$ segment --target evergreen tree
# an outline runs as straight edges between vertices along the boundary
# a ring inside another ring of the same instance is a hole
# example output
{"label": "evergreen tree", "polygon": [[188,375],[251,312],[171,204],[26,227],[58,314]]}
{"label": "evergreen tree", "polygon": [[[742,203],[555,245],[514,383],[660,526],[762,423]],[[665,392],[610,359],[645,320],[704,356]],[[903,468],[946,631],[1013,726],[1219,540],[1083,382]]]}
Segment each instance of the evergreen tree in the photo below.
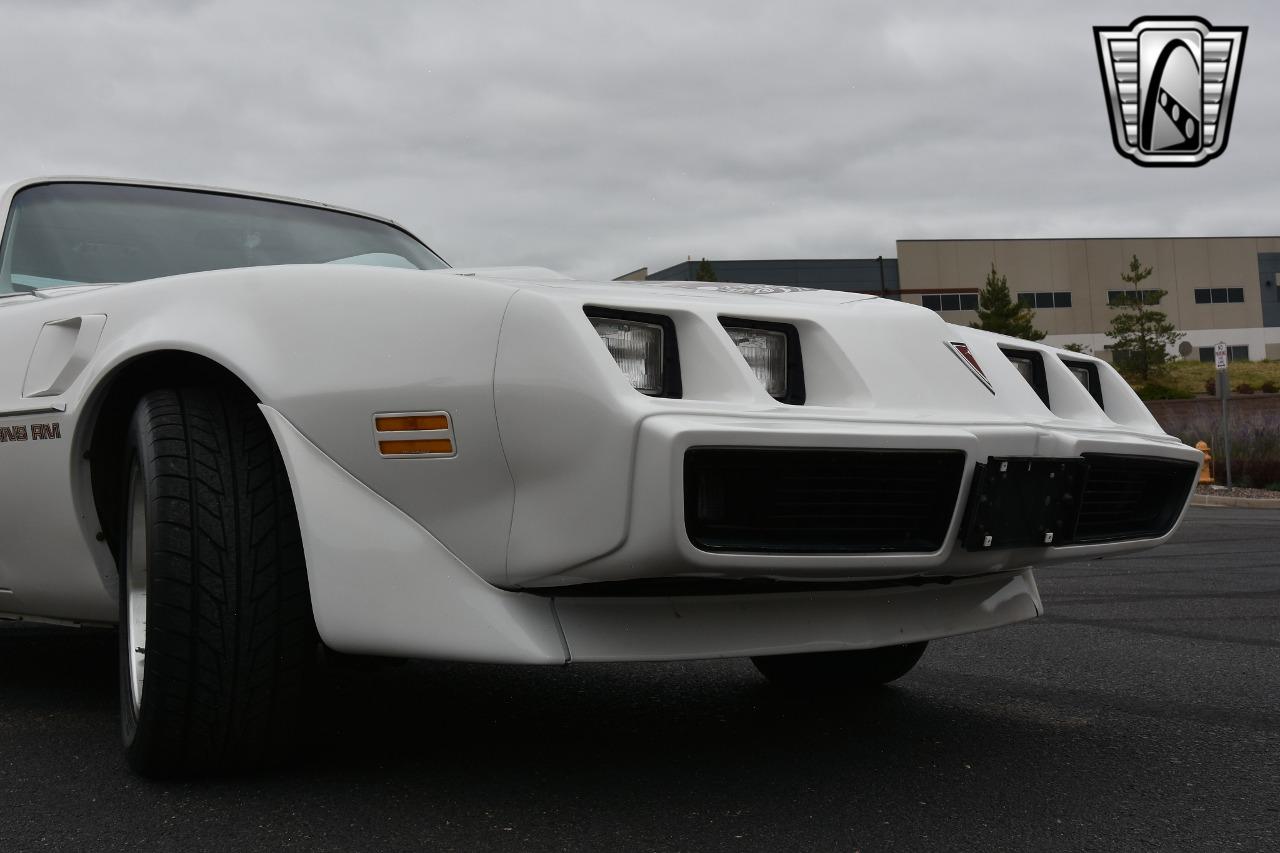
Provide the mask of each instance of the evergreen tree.
{"label": "evergreen tree", "polygon": [[1157,289],[1143,290],[1139,285],[1153,274],[1152,267],[1143,267],[1135,254],[1129,265],[1129,272],[1121,274],[1121,278],[1128,286],[1116,306],[1118,310],[1112,320],[1107,334],[1114,340],[1112,349],[1125,353],[1122,365],[1133,371],[1144,381],[1149,379],[1152,371],[1157,371],[1174,358],[1168,352],[1183,336],[1167,318],[1166,313],[1149,307],[1158,303],[1168,292]]}
{"label": "evergreen tree", "polygon": [[975,328],[1032,341],[1042,340],[1046,334],[1033,326],[1034,311],[1024,305],[1014,302],[1011,296],[1006,276],[998,275],[994,262],[979,295],[978,322],[970,325]]}
{"label": "evergreen tree", "polygon": [[699,264],[695,274],[695,281],[713,282],[717,282],[718,280],[713,267],[711,263],[704,257]]}

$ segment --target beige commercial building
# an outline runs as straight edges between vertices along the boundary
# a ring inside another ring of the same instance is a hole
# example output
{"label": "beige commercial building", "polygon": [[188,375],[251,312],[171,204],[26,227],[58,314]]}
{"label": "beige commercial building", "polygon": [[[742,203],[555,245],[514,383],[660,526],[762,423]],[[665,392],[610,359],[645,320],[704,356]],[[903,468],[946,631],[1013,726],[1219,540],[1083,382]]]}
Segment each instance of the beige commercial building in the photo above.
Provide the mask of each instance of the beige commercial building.
{"label": "beige commercial building", "polygon": [[1007,279],[1013,297],[1035,307],[1034,325],[1047,333],[1046,342],[1054,345],[1083,344],[1100,357],[1109,358],[1107,330],[1115,310],[1111,305],[1117,294],[1132,288],[1120,279],[1135,254],[1154,274],[1142,283],[1142,289],[1167,291],[1157,304],[1184,336],[1176,351],[1183,359],[1211,358],[1212,346],[1221,340],[1232,347],[1232,358],[1280,358],[1280,237],[1215,237],[1197,238],[958,240],[898,240],[898,269],[902,300],[934,308],[951,323],[975,323],[977,296],[993,264]]}

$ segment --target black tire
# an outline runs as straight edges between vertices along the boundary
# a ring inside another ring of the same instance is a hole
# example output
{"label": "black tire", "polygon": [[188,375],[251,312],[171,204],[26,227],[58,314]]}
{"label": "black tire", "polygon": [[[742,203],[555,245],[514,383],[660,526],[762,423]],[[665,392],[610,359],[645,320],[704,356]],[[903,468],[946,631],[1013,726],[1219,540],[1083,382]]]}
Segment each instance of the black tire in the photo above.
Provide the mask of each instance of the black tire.
{"label": "black tire", "polygon": [[873,649],[752,657],[752,661],[759,671],[776,687],[807,693],[843,693],[864,690],[892,682],[909,672],[921,658],[927,646],[927,642],[914,643]]}
{"label": "black tire", "polygon": [[[298,729],[299,710],[317,642],[295,507],[281,456],[255,402],[244,393],[215,386],[155,390],[142,397],[131,420],[125,445],[124,510],[119,552],[121,617],[120,676],[123,738],[128,762],[138,772],[151,776],[248,770],[274,763],[289,755]],[[141,638],[146,652],[137,655],[129,637]],[[143,625],[131,628],[133,613],[142,613]]]}

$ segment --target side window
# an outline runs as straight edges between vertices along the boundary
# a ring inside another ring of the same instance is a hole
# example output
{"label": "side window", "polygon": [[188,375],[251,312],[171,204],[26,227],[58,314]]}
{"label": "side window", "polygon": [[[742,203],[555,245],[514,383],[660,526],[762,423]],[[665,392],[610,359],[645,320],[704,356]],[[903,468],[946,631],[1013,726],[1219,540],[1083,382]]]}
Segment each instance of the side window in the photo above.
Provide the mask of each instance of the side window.
{"label": "side window", "polygon": [[[1157,290],[1149,289],[1140,291],[1109,290],[1107,304],[1111,306],[1118,306],[1139,297],[1143,305],[1159,305],[1161,298]],[[1197,301],[1199,301],[1199,291],[1197,291]]]}
{"label": "side window", "polygon": [[[1249,349],[1247,345],[1228,345],[1227,350],[1228,362],[1245,361],[1249,360]],[[1200,362],[1205,363],[1213,363],[1215,360],[1215,347],[1211,346],[1202,346],[1198,348],[1198,357]]]}
{"label": "side window", "polygon": [[944,293],[940,294],[922,294],[920,303],[925,307],[935,311],[977,310],[979,306],[977,293]]}
{"label": "side window", "polygon": [[1244,287],[1225,287],[1223,288],[1196,288],[1194,292],[1195,304],[1204,304],[1244,303]]}
{"label": "side window", "polygon": [[1036,291],[1032,292],[1018,292],[1017,297],[1019,304],[1030,308],[1041,309],[1068,308],[1072,307],[1071,293],[1067,291]]}

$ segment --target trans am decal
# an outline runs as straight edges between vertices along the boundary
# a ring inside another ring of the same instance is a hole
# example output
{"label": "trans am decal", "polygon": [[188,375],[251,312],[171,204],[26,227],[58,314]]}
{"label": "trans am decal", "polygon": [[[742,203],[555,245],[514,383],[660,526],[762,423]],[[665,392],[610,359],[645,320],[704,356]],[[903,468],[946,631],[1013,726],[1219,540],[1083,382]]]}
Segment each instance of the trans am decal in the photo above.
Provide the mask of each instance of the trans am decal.
{"label": "trans am decal", "polygon": [[9,426],[0,426],[0,444],[4,443],[34,441],[62,439],[60,423],[34,423],[29,426],[25,425]]}

